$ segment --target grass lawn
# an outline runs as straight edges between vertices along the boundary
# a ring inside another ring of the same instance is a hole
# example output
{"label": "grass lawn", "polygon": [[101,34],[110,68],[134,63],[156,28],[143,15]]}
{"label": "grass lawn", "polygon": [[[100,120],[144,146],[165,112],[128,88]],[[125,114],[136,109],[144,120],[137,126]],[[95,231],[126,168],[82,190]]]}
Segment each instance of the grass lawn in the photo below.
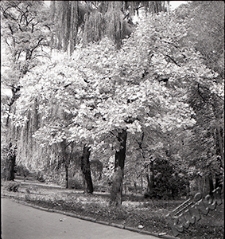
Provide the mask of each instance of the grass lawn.
{"label": "grass lawn", "polygon": [[[74,213],[78,215],[87,216],[102,221],[120,224],[131,227],[136,228],[140,225],[144,226],[143,230],[153,233],[167,233],[168,235],[172,235],[171,229],[166,221],[165,216],[185,200],[167,200],[148,200],[143,198],[143,196],[133,195],[124,195],[122,207],[114,208],[109,207],[109,194],[94,192],[93,195],[83,194],[83,192],[78,190],[61,188],[40,183],[37,185],[33,182],[21,182],[17,192],[8,191],[6,188],[9,182],[1,181],[1,192],[3,196],[12,197],[19,200],[24,201],[43,207],[60,210]],[[178,236],[178,238],[185,239],[220,239],[224,238],[224,199],[222,205],[217,206],[215,210],[209,212],[207,216],[201,214],[201,219]]]}

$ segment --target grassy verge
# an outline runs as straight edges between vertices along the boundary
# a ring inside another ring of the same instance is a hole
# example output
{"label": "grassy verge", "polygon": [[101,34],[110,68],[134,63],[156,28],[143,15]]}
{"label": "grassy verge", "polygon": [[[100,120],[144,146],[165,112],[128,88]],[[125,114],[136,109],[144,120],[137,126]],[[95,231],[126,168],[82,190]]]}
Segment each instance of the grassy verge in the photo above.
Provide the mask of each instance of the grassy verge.
{"label": "grassy verge", "polygon": [[[78,215],[90,217],[100,221],[102,221],[124,225],[129,227],[138,228],[139,224],[143,226],[145,231],[148,231],[152,233],[167,233],[168,235],[172,235],[171,230],[164,216],[184,201],[145,200],[141,197],[132,197],[124,196],[123,205],[119,208],[112,208],[108,206],[109,202],[109,195],[106,193],[95,193],[91,195],[84,194],[80,191],[76,191],[69,189],[61,189],[57,188],[32,185],[20,183],[20,184],[16,191],[7,191],[9,182],[2,182],[2,195],[10,197],[36,205],[47,208],[60,210],[66,212],[71,212]],[[224,201],[223,204],[217,207],[217,209],[209,212],[207,216],[202,215],[202,219],[195,224],[190,226],[185,232],[179,235],[179,238],[184,239],[220,239],[224,238],[224,217],[223,213],[224,209]]]}

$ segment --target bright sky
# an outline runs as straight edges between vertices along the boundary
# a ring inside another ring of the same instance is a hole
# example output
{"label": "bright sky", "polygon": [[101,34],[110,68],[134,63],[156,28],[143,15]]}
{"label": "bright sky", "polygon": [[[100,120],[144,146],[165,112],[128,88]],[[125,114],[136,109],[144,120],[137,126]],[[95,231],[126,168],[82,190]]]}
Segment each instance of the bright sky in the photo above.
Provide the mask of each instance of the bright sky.
{"label": "bright sky", "polygon": [[47,6],[50,6],[50,2],[52,1],[44,1]]}
{"label": "bright sky", "polygon": [[[173,10],[179,6],[179,5],[187,3],[187,1],[170,1],[171,10]],[[44,1],[47,6],[50,6],[50,2],[52,1]]]}
{"label": "bright sky", "polygon": [[178,7],[178,6],[182,4],[186,4],[188,2],[186,1],[170,1],[171,10],[173,10]]}

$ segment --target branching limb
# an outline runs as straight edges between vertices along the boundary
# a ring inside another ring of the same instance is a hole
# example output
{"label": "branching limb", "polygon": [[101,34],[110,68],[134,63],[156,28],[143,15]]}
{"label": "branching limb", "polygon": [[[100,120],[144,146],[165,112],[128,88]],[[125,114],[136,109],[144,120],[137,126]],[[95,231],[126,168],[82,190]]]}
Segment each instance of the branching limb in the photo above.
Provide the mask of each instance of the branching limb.
{"label": "branching limb", "polygon": [[174,63],[178,66],[181,67],[181,65],[180,65],[170,56],[166,54],[165,56],[167,57]]}

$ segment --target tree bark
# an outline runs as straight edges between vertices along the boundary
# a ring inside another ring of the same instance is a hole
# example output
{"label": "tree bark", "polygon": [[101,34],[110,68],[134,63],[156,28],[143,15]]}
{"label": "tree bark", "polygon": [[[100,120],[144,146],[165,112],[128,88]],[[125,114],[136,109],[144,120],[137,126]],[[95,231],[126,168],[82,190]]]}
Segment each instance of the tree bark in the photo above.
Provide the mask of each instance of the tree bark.
{"label": "tree bark", "polygon": [[69,164],[70,162],[68,153],[66,152],[67,144],[66,146],[66,142],[64,139],[60,144],[61,150],[61,155],[63,164],[64,162],[65,172],[66,188],[70,187],[69,186],[69,181],[68,183],[69,179],[68,174]]}
{"label": "tree bark", "polygon": [[221,159],[221,163],[223,168],[224,168],[224,155],[223,144],[224,146],[223,137],[223,128],[218,127],[217,130],[218,143],[217,147],[218,149],[218,153],[216,154],[220,155]]}
{"label": "tree bark", "polygon": [[120,148],[119,151],[116,151],[115,156],[115,169],[113,177],[113,180],[110,193],[110,206],[120,206],[122,203],[122,189],[124,173],[124,167],[126,155],[126,149],[127,131],[123,129],[121,133],[118,133],[118,140],[120,144]]}
{"label": "tree bark", "polygon": [[149,185],[151,192],[153,190],[154,186],[154,163],[152,160],[150,163],[150,185]]}
{"label": "tree bark", "polygon": [[6,173],[6,180],[9,181],[14,181],[15,177],[15,173],[16,157],[15,148],[13,149],[11,144],[10,142],[9,151],[7,156]]}
{"label": "tree bark", "polygon": [[214,133],[216,148],[216,155],[218,155],[217,157],[218,167],[217,171],[215,173],[215,188],[220,187],[222,188],[223,177],[223,173],[221,172],[221,168],[224,168],[224,164],[223,166],[224,161],[223,144],[223,129],[219,127],[218,126],[215,130],[215,135]]}
{"label": "tree bark", "polygon": [[81,158],[81,170],[84,176],[85,182],[85,187],[84,192],[92,194],[94,190],[93,191],[93,186],[91,174],[90,163],[89,159],[90,155],[90,147],[89,147],[86,145],[84,145],[83,150],[83,154]]}
{"label": "tree bark", "polygon": [[153,165],[154,167],[154,162],[152,161],[150,161],[149,168],[149,173],[146,173],[147,185],[147,195],[150,195],[148,196],[153,197],[154,195],[153,196],[154,180],[154,170]]}
{"label": "tree bark", "polygon": [[209,195],[213,196],[213,192],[214,188],[212,175],[211,174],[208,176],[209,184]]}
{"label": "tree bark", "polygon": [[122,203],[122,191],[123,175],[123,171],[119,165],[115,170],[113,177],[112,186],[111,185],[110,196],[110,206],[116,206],[116,207],[121,205]]}
{"label": "tree bark", "polygon": [[66,188],[69,188],[68,175],[68,166],[65,162],[65,166],[66,180]]}

